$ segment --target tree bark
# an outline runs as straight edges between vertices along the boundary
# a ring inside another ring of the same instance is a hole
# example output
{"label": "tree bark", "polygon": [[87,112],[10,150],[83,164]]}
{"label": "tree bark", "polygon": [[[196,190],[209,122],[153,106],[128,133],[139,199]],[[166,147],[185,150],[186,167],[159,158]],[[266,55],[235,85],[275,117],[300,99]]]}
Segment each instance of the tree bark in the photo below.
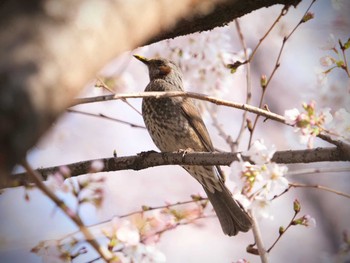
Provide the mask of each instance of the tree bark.
{"label": "tree bark", "polygon": [[[90,173],[94,173],[97,171],[91,171],[91,164],[96,161],[103,162],[103,168],[100,172],[108,172],[124,170],[140,170],[152,167],[164,165],[223,165],[228,166],[234,161],[238,161],[237,153],[222,152],[210,153],[205,152],[199,153],[160,153],[151,151],[149,152],[143,152],[137,155],[133,156],[103,158],[98,160],[91,160],[51,167],[37,169],[43,180],[47,180],[48,176],[60,171],[62,166],[69,168],[71,178],[72,177]],[[297,150],[279,151],[275,153],[272,159],[273,162],[286,164],[299,163],[350,161],[349,156],[346,156],[338,147],[332,147],[328,148],[321,148],[302,150]],[[3,187],[10,187],[29,184],[33,182],[29,180],[26,172],[12,175],[17,182],[17,185],[7,185]],[[242,156],[244,161],[250,161],[248,157]]]}

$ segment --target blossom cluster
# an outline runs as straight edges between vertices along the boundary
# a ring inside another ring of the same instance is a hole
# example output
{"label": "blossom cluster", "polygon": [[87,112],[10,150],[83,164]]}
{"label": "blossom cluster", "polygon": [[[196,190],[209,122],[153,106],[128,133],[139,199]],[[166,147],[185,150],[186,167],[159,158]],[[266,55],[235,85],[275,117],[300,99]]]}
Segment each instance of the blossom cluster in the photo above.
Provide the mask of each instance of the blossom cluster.
{"label": "blossom cluster", "polygon": [[165,262],[165,255],[156,248],[155,244],[159,241],[162,234],[167,231],[176,228],[177,226],[192,223],[196,223],[196,220],[205,217],[204,210],[207,206],[207,200],[197,196],[192,197],[193,203],[191,206],[187,206],[180,208],[176,208],[172,205],[166,205],[162,208],[158,209],[154,209],[143,205],[143,211],[132,215],[126,218],[117,217],[112,220],[109,228],[103,230],[105,237],[109,240],[108,247],[111,251],[113,251],[120,261],[124,263],[135,262]]}
{"label": "blossom cluster", "polygon": [[307,144],[308,148],[312,148],[314,138],[322,132],[328,133],[329,134],[337,139],[341,138],[342,140],[350,141],[350,113],[344,108],[337,110],[332,116],[330,108],[324,108],[316,111],[316,102],[312,101],[309,103],[303,103],[302,108],[303,106],[304,111],[300,112],[297,108],[286,110],[284,115],[286,124],[292,125],[296,127],[295,132],[299,133],[299,139],[302,144]]}
{"label": "blossom cluster", "polygon": [[316,111],[316,104],[313,100],[309,103],[303,103],[302,108],[303,106],[304,112],[301,112],[296,108],[290,110],[286,110],[284,115],[286,124],[288,124],[296,127],[296,132],[300,132],[300,136],[299,139],[302,144],[307,144],[308,148],[312,148],[314,138],[318,135],[324,130],[325,125],[329,123],[332,119],[330,112],[330,108],[323,109],[319,112]]}
{"label": "blossom cluster", "polygon": [[349,105],[350,97],[348,96],[350,89],[350,72],[346,56],[350,46],[350,38],[345,43],[340,39],[338,39],[331,33],[326,42],[320,47],[325,53],[319,60],[321,66],[316,68],[317,84],[316,89],[311,92],[313,93],[306,96],[310,97],[311,96],[324,105]]}
{"label": "blossom cluster", "polygon": [[[143,206],[141,211],[124,216],[116,217],[109,221],[107,224],[97,228],[98,232],[94,236],[103,236],[99,240],[106,244],[107,249],[114,253],[115,257],[114,262],[126,263],[137,262],[147,263],[150,262],[158,263],[165,262],[166,258],[164,254],[155,247],[159,241],[162,234],[181,225],[190,224],[199,224],[196,220],[206,217],[205,211],[208,201],[200,196],[192,196],[192,201],[184,203],[192,203],[189,205],[178,207],[175,205],[167,204],[158,208],[152,208],[147,206]],[[84,246],[77,249],[81,243],[76,237],[70,235],[59,240],[41,241],[32,251],[42,258],[43,262],[71,262],[71,260],[87,252]]]}
{"label": "blossom cluster", "polygon": [[[332,51],[332,55],[328,55],[324,56],[320,59],[320,64],[324,67],[329,68],[322,73],[326,74],[330,73],[333,69],[339,68],[343,70],[349,75],[349,71],[347,63],[345,56],[345,50],[349,49],[350,45],[350,38],[344,43],[343,44],[341,40],[335,41],[334,35],[331,35],[327,45],[322,48],[325,50]],[[336,58],[334,56],[335,54]]]}
{"label": "blossom cluster", "polygon": [[[271,160],[276,150],[274,146],[267,147],[262,140],[256,140],[246,153],[242,153],[244,156],[249,158],[249,161],[244,161],[240,155],[240,160],[232,163],[232,174],[231,179],[234,181],[238,181],[243,182],[242,190],[234,196],[245,206],[251,208],[258,208],[257,211],[263,218],[271,218],[273,217],[269,211],[270,202],[272,198],[284,192],[289,186],[288,180],[285,176],[288,170],[287,166],[275,163]],[[240,180],[236,179],[239,174]]]}

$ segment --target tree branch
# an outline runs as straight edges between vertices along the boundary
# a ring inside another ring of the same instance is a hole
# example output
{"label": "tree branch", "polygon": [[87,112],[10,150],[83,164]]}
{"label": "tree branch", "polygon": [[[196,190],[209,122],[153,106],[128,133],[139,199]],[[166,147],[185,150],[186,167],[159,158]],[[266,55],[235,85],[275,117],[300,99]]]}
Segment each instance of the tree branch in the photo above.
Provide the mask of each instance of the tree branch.
{"label": "tree branch", "polygon": [[214,1],[209,1],[207,0],[202,2],[203,13],[195,13],[191,16],[178,20],[177,22],[171,30],[166,30],[162,31],[156,36],[150,39],[147,43],[148,44],[175,37],[203,31],[210,30],[214,28],[223,26],[237,18],[263,7],[268,7],[272,5],[279,4],[296,7],[302,0],[282,0],[278,1],[266,0],[254,0],[248,1],[242,0],[228,1],[224,0],[218,1],[214,4]]}
{"label": "tree branch", "polygon": [[258,251],[258,253],[260,257],[262,263],[268,263],[268,254],[265,248],[263,243],[261,234],[260,230],[259,225],[253,211],[254,210],[250,210],[250,214],[253,222],[252,227],[252,229],[255,241]]}
{"label": "tree branch", "polygon": [[[164,165],[229,165],[234,161],[238,161],[237,153],[231,153],[227,152],[219,153],[218,152],[212,153],[205,152],[187,153],[160,153],[153,151],[143,152],[134,156],[104,158],[98,160],[103,162],[104,167],[100,172],[107,172],[125,170],[140,170],[152,167]],[[287,151],[279,151],[274,154],[272,161],[279,163],[289,164],[294,163],[306,163],[330,161],[350,161],[349,157],[343,155],[341,151],[335,147],[329,148],[320,148],[304,150],[299,150],[295,151],[291,150]],[[91,162],[96,160],[89,160],[80,162],[41,169],[37,169],[44,179],[45,181],[49,175],[59,171],[60,167],[67,166],[71,172],[70,176],[76,176],[89,173],[91,172]],[[5,185],[8,187],[28,184],[33,182],[27,178],[28,177],[26,173],[20,173],[12,175],[12,178],[19,183],[15,185]],[[244,161],[249,159],[243,156]]]}
{"label": "tree branch", "polygon": [[[144,92],[125,94],[108,95],[85,98],[80,98],[75,100],[71,106],[87,103],[107,101],[115,99],[139,98],[152,97],[158,98],[171,97],[187,97],[200,100],[207,101],[213,103],[217,105],[225,106],[239,109],[250,112],[281,123],[285,124],[285,118],[282,116],[273,112],[249,105],[225,100],[219,99],[213,96],[193,92],[173,91],[166,92]],[[335,145],[340,148],[344,155],[350,157],[350,145],[342,141],[333,139],[332,137],[326,134],[321,134],[317,135],[317,137],[323,140]]]}
{"label": "tree branch", "polygon": [[263,109],[246,104],[234,102],[226,100],[219,99],[213,96],[193,92],[173,91],[169,91],[167,92],[144,92],[110,95],[98,96],[94,97],[82,98],[76,99],[71,106],[88,103],[99,102],[113,100],[125,99],[130,98],[139,98],[154,97],[158,99],[166,97],[186,97],[206,101],[213,103],[217,105],[226,106],[248,111],[254,113],[281,123],[285,123],[285,120],[283,116],[268,111]]}

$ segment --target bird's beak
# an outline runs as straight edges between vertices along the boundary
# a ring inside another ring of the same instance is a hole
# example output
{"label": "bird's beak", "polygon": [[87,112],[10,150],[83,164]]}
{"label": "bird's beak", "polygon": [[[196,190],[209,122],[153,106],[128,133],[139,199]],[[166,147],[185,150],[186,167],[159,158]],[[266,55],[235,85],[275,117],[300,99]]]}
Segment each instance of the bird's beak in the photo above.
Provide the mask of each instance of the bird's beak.
{"label": "bird's beak", "polygon": [[134,57],[142,62],[147,65],[148,65],[150,60],[146,58],[139,55],[133,55]]}

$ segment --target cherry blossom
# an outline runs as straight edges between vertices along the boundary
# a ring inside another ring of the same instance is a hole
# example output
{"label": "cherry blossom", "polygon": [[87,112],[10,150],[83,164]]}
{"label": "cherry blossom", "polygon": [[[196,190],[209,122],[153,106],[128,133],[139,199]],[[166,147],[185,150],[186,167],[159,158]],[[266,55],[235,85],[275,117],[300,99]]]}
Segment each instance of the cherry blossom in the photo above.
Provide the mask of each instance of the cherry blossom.
{"label": "cherry blossom", "polygon": [[289,183],[286,177],[285,176],[288,170],[288,167],[284,165],[279,165],[275,163],[269,163],[265,165],[266,169],[262,173],[266,181],[264,188],[268,195],[272,197],[281,193],[289,187]]}
{"label": "cherry blossom", "polygon": [[332,122],[330,122],[328,128],[331,133],[331,135],[335,136],[340,137],[350,142],[350,114],[346,109],[342,108],[343,109],[340,109],[334,113],[334,117]]}
{"label": "cherry blossom", "polygon": [[295,225],[302,225],[308,227],[316,227],[316,220],[312,217],[309,215],[305,215],[302,217],[294,220],[293,223]]}
{"label": "cherry blossom", "polygon": [[316,103],[312,100],[309,104],[305,103],[302,104],[304,112],[299,112],[299,110],[295,109],[290,110],[286,110],[284,115],[285,117],[285,122],[296,127],[295,132],[299,133],[299,139],[301,144],[307,144],[308,148],[312,148],[313,144],[313,139],[325,129],[325,126],[331,122],[333,117],[330,113],[330,108],[324,108],[316,112]]}
{"label": "cherry blossom", "polygon": [[271,198],[285,191],[289,186],[288,180],[285,176],[288,170],[287,166],[274,163],[271,159],[275,151],[275,146],[268,147],[265,145],[263,140],[258,140],[253,143],[251,148],[247,152],[242,154],[253,160],[255,164],[245,161],[243,161],[241,156],[238,156],[239,161],[236,161],[231,164],[232,172],[230,179],[237,181],[237,175],[239,175],[240,180],[238,181],[242,184],[240,193],[236,191],[234,197],[246,207],[251,207],[254,209],[258,210],[258,214],[265,218],[272,218],[269,209]]}
{"label": "cherry blossom", "polygon": [[47,182],[46,182],[48,187],[54,192],[59,191],[66,193],[70,192],[72,189],[70,184],[65,183],[65,178],[60,172],[56,172],[53,174],[48,175]]}
{"label": "cherry blossom", "polygon": [[136,246],[130,246],[124,249],[124,253],[128,256],[121,262],[126,263],[138,262],[143,263],[157,263],[166,262],[166,258],[164,254],[158,250],[153,246],[150,246],[140,243]]}
{"label": "cherry blossom", "polygon": [[138,229],[127,220],[123,220],[121,225],[116,231],[116,237],[126,245],[132,245],[130,246],[137,245],[140,241],[140,235]]}
{"label": "cherry blossom", "polygon": [[36,247],[32,249],[32,252],[36,253],[38,256],[42,258],[42,262],[45,263],[58,263],[71,262],[71,256],[69,252],[63,248],[59,241],[55,240],[47,240],[49,241],[44,241],[39,243]]}
{"label": "cherry blossom", "polygon": [[263,139],[259,139],[261,140],[256,140],[252,145],[246,154],[254,163],[259,165],[264,164],[270,162],[270,161],[274,154],[276,150],[275,146],[273,145],[269,147],[266,146]]}

